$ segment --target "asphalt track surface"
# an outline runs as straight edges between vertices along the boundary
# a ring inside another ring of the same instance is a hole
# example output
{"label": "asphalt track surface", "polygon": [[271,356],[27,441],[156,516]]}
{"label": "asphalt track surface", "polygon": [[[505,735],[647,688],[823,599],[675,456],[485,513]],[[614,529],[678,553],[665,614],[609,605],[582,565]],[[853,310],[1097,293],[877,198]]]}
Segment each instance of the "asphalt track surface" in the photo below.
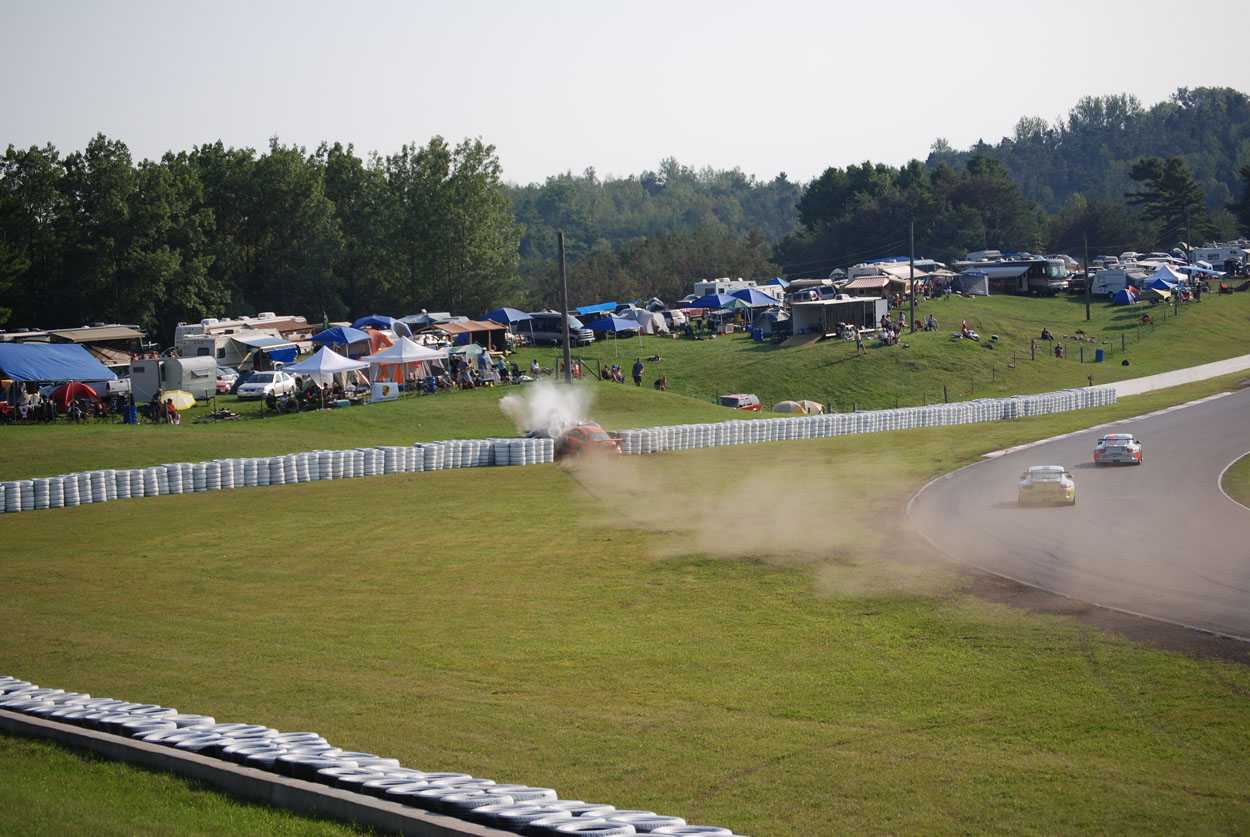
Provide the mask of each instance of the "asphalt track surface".
{"label": "asphalt track surface", "polygon": [[[1227,497],[1218,486],[1222,471],[1250,450],[1250,388],[1185,406],[1093,428],[1001,453],[938,479],[923,488],[908,505],[908,515],[915,530],[950,557],[1003,577],[1102,607],[1250,641],[1250,510]],[[1019,508],[1017,501],[1018,478],[1029,465],[1058,464],[1067,466],[1077,485],[1076,506]],[[1091,456],[1097,438],[1107,432],[1133,432],[1144,445],[1144,464],[1095,466]]]}

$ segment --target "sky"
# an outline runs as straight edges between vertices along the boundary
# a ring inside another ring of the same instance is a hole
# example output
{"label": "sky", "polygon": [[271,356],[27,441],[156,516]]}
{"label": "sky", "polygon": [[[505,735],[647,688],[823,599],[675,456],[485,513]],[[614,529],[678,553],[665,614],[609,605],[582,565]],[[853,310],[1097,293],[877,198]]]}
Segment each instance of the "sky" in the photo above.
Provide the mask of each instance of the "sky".
{"label": "sky", "polygon": [[1021,116],[1060,121],[1083,95],[1132,94],[1148,108],[1183,87],[1226,86],[1250,93],[1250,63],[1241,47],[1244,5],[1226,0],[1194,0],[1180,5],[1153,0],[1053,0],[1047,5],[975,0],[868,2],[634,0],[629,3],[476,0],[465,3],[389,0],[189,3],[184,0],[0,0],[6,38],[0,54],[0,146],[54,145],[63,154],[82,149],[96,133],[126,143],[136,161],[221,140],[227,147],[266,149],[271,138],[312,151],[323,142],[352,144],[359,156],[392,154],[440,135],[453,144],[472,137],[494,146],[508,183],[540,183],[550,176],[593,168],[601,179],[655,171],[667,157],[691,168],[736,169],[766,181],[784,172],[791,181],[805,183],[826,169],[870,161],[896,165],[925,158],[935,138],[944,138],[957,150],[1010,135]]}

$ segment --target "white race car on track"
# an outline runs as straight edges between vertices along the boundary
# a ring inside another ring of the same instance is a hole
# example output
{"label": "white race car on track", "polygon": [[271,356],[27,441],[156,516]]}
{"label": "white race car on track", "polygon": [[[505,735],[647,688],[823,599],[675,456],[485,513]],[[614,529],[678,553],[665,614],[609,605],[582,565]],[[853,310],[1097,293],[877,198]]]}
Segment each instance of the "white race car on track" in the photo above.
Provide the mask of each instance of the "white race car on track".
{"label": "white race car on track", "polygon": [[1124,462],[1140,465],[1143,460],[1143,451],[1141,442],[1130,433],[1111,433],[1103,436],[1098,441],[1093,454],[1094,465],[1100,465],[1118,462]]}
{"label": "white race car on track", "polygon": [[1020,505],[1046,504],[1059,504],[1076,505],[1075,482],[1071,474],[1062,465],[1036,465],[1028,468],[1021,476],[1018,489],[1018,501]]}

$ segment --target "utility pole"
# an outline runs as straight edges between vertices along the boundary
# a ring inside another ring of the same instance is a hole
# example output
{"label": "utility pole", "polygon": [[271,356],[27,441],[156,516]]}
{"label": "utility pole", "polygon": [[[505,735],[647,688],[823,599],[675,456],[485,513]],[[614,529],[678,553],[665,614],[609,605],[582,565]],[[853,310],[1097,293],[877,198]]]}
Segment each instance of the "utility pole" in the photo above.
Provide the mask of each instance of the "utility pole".
{"label": "utility pole", "polygon": [[564,374],[565,383],[571,383],[571,355],[568,311],[569,306],[565,254],[564,234],[561,230],[558,234],[558,241],[560,276],[563,292],[563,313],[562,318],[563,328]]}
{"label": "utility pole", "polygon": [[916,329],[915,324],[915,299],[914,270],[914,219],[909,226],[909,273],[910,307],[909,311],[910,333],[914,334]]}
{"label": "utility pole", "polygon": [[1085,296],[1086,318],[1087,322],[1091,320],[1091,293],[1092,277],[1090,271],[1089,253],[1087,235],[1087,231],[1083,232],[1084,254],[1085,286]]}

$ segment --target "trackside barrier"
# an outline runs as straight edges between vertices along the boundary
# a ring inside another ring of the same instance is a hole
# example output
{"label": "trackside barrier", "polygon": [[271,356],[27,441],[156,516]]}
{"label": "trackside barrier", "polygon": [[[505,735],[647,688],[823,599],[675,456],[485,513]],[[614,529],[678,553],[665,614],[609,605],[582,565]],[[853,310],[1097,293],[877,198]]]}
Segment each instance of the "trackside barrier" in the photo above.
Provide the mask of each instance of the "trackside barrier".
{"label": "trackside barrier", "polygon": [[884,410],[744,421],[732,420],[716,424],[700,424],[620,430],[622,452],[627,455],[643,455],[665,451],[815,438],[1001,420],[1115,404],[1116,393],[1113,387],[1089,387],[1059,392]]}
{"label": "trackside barrier", "polygon": [[[0,483],[0,513],[14,513],[143,497],[302,483],[312,481],[463,468],[543,464],[554,461],[554,440],[535,438],[453,440],[342,450],[322,450],[271,457],[222,459],[209,462],[168,464],[141,469],[101,470]],[[1115,404],[1116,389],[1105,385],[1057,392],[884,410],[755,420],[734,419],[721,422],[620,430],[622,454],[643,455],[668,451],[805,439],[1010,419]]]}
{"label": "trackside barrier", "polygon": [[484,837],[495,834],[698,834],[708,837],[743,837],[724,827],[688,824],[681,817],[562,798],[555,788],[498,782],[444,769],[422,770],[402,765],[398,759],[334,747],[317,732],[285,732],[260,724],[218,723],[213,716],[179,713],[177,709],[37,686],[7,675],[0,675],[0,731],[48,738],[158,770],[170,771],[214,784],[231,792],[284,808],[293,808],[375,827],[378,831],[424,837]]}

